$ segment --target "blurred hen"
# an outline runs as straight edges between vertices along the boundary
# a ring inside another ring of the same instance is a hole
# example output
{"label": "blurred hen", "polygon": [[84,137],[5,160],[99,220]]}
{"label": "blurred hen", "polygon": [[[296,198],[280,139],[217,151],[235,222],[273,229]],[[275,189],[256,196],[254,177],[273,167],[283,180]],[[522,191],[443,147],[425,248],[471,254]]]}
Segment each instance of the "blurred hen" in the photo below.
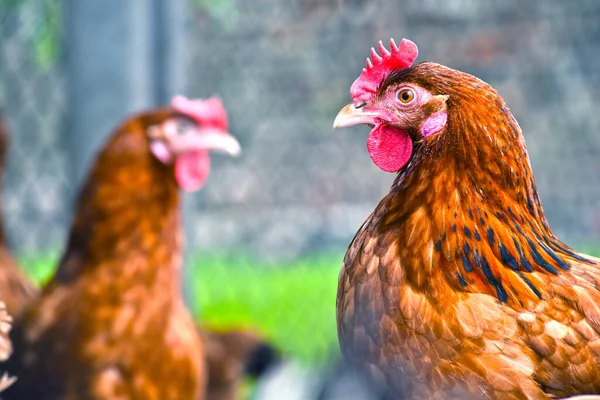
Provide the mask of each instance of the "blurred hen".
{"label": "blurred hen", "polygon": [[417,56],[416,44],[404,39],[398,48],[392,40],[390,52],[380,43],[379,54],[373,49],[365,69],[351,87],[352,102],[338,114],[333,127],[367,124],[372,127],[367,143],[368,154],[381,170],[398,173],[391,189],[357,233],[346,254],[339,280],[337,303],[338,333],[343,354],[368,376],[388,389],[392,397],[418,398],[545,399],[600,391],[600,271],[597,259],[573,251],[552,232],[542,210],[521,129],[500,96],[492,87],[471,75],[429,62],[412,65]]}
{"label": "blurred hen", "polygon": [[218,99],[192,100],[176,96],[171,107],[154,110],[129,118],[113,134],[98,155],[78,198],[67,246],[55,275],[15,328],[14,342],[15,352],[7,369],[19,379],[6,393],[6,399],[178,399],[204,399],[206,372],[202,360],[203,346],[180,294],[180,269],[182,257],[182,238],[179,188],[194,192],[204,184],[210,169],[209,149],[236,155],[240,150],[238,142],[227,133],[227,114]]}
{"label": "blurred hen", "polygon": [[260,377],[279,361],[279,355],[277,350],[260,335],[250,330],[242,328],[232,329],[217,329],[204,326],[198,330],[205,346],[208,374],[207,395],[205,400],[234,400],[243,398],[242,387],[245,379],[256,379]]}

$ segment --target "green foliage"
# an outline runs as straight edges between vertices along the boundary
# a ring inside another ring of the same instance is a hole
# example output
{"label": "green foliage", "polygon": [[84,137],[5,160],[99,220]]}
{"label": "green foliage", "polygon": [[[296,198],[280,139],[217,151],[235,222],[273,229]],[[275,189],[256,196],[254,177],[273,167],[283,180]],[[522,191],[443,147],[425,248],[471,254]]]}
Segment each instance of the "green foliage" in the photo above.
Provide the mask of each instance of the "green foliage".
{"label": "green foliage", "polygon": [[[35,22],[25,26],[31,30],[27,32],[28,40],[28,45],[31,49],[31,57],[32,61],[37,68],[41,70],[47,70],[55,66],[58,61],[60,56],[63,31],[63,13],[60,0],[49,0],[33,2],[26,0],[0,0],[0,24],[1,24],[5,14],[15,14],[18,16],[20,12],[34,13]],[[33,7],[19,8],[29,1]],[[27,19],[32,18],[29,15]]]}
{"label": "green foliage", "polygon": [[226,29],[234,27],[239,17],[236,0],[192,0],[196,7],[205,12],[222,25]]}
{"label": "green foliage", "polygon": [[62,34],[62,12],[60,2],[56,1],[51,1],[46,4],[41,22],[32,39],[32,43],[34,54],[35,64],[39,69],[46,70],[54,66],[58,59],[60,52],[60,46]]}
{"label": "green foliage", "polygon": [[234,10],[236,6],[236,0],[194,0],[195,5],[199,8],[207,12],[212,16],[216,17],[219,19],[224,18]]}

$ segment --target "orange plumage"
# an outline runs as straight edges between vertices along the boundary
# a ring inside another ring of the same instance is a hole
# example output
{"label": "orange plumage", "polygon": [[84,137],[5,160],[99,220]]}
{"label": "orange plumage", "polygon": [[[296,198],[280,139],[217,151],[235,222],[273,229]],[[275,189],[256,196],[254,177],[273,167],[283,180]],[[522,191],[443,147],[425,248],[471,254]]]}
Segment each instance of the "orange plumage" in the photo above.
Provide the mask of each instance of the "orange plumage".
{"label": "orange plumage", "polygon": [[403,154],[398,144],[386,144],[394,134],[409,137],[410,154],[400,168],[391,189],[357,233],[346,254],[339,280],[337,311],[339,340],[344,355],[395,398],[429,398],[546,399],[586,393],[600,393],[600,271],[597,259],[576,253],[553,234],[544,216],[520,128],[496,90],[475,77],[431,62],[410,66],[412,59],[405,68],[388,70],[372,94],[359,96],[337,116],[336,125],[372,124],[370,155],[379,167],[395,164],[381,155]]}
{"label": "orange plumage", "polygon": [[[204,349],[193,322],[181,298],[179,273],[182,257],[182,234],[178,183],[184,181],[197,188],[201,182],[195,179],[202,175],[192,173],[198,164],[207,172],[205,163],[195,163],[207,148],[238,145],[231,136],[211,126],[209,133],[188,111],[163,108],[132,117],[118,128],[98,155],[78,199],[67,247],[55,275],[15,328],[14,342],[15,352],[7,367],[19,379],[5,394],[5,399],[179,399],[203,399],[206,379],[203,357]],[[176,168],[188,168],[180,176]],[[160,150],[152,145],[160,140]],[[181,166],[179,160],[192,163]]]}

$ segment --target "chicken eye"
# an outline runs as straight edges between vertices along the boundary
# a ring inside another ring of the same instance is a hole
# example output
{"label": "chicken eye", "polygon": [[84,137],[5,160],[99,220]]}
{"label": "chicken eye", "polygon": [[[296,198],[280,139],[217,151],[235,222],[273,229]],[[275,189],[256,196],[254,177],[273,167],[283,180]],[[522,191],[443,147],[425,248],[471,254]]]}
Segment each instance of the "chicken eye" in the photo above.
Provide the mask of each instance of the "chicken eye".
{"label": "chicken eye", "polygon": [[413,101],[415,94],[413,90],[408,88],[403,88],[405,89],[400,89],[397,93],[397,97],[402,103],[407,104]]}

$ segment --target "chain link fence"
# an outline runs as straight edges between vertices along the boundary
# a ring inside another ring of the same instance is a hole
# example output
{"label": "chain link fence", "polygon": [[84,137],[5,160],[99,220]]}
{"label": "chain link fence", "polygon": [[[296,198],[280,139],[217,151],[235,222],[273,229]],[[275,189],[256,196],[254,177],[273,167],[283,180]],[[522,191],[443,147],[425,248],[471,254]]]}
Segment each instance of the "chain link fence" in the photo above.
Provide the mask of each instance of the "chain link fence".
{"label": "chain link fence", "polygon": [[[286,332],[297,330],[308,336],[323,337],[315,353],[336,354],[334,313],[335,278],[344,250],[357,229],[388,189],[393,177],[374,168],[365,150],[366,129],[331,133],[331,123],[338,110],[349,101],[348,88],[358,75],[371,46],[381,39],[409,37],[420,46],[419,61],[430,60],[472,73],[493,85],[504,97],[524,131],[543,206],[555,232],[575,247],[600,245],[600,111],[600,3],[594,0],[529,2],[514,0],[492,3],[473,0],[408,0],[395,2],[347,0],[182,0],[186,11],[173,14],[170,24],[182,28],[169,41],[186,44],[176,53],[136,54],[117,67],[133,71],[129,80],[134,81],[142,74],[186,76],[180,88],[186,95],[205,97],[218,92],[230,114],[230,131],[240,139],[244,154],[238,160],[215,158],[209,183],[201,192],[185,199],[189,257],[211,254],[229,274],[222,289],[200,293],[200,302],[213,302],[202,313],[223,312],[224,304],[235,309],[231,299],[251,296],[246,292],[238,296],[230,293],[241,286],[260,302],[269,289],[234,283],[247,275],[237,274],[222,257],[238,256],[236,268],[245,262],[262,273],[299,264],[326,264],[321,269],[300,269],[329,282],[327,289],[311,291],[309,276],[297,278],[307,284],[297,291],[265,300],[260,311],[246,309],[247,322],[269,319],[270,328],[283,323],[280,315],[295,313],[285,332],[273,333],[289,346],[303,346],[304,341],[287,342]],[[68,100],[75,77],[66,72],[64,60],[69,51],[68,8],[72,0],[0,0],[0,75],[4,110],[13,139],[4,185],[4,215],[12,246],[21,253],[34,254],[62,247],[70,216],[71,200],[78,183],[71,160],[80,155],[68,122],[77,108]],[[95,32],[103,46],[122,45],[132,35],[149,35],[145,42],[131,39],[130,50],[157,45],[156,25],[139,10],[152,14],[155,0],[148,0],[120,14],[123,29],[112,32],[111,14],[88,13],[106,19],[107,32]],[[103,125],[92,139],[95,147],[125,115],[143,106],[166,101],[145,86],[117,113],[96,98],[95,118]],[[122,97],[108,74],[95,82],[106,102]],[[326,318],[304,318],[326,302]],[[166,72],[159,64],[167,58],[180,67]],[[211,282],[211,269],[205,270],[204,280]],[[311,260],[325,253],[327,262]],[[276,288],[281,277],[267,281]],[[93,20],[78,22],[94,27]]]}
{"label": "chain link fence", "polygon": [[60,54],[62,50],[60,2],[55,0],[0,2],[2,13],[0,17],[1,50],[0,55],[1,64],[0,73],[2,88],[1,97],[8,128],[11,133],[7,170],[5,175],[4,204],[5,223],[13,246],[26,251],[35,251],[57,245],[64,234],[68,210],[65,206],[68,202],[67,192],[69,188],[67,155],[64,150],[61,133],[63,129],[66,110],[66,87],[63,72],[60,67]]}
{"label": "chain link fence", "polygon": [[[219,93],[229,110],[233,132],[243,140],[245,156],[237,162],[218,160],[209,186],[192,200],[194,245],[211,249],[249,247],[256,255],[291,258],[335,245],[345,245],[360,223],[386,191],[392,177],[374,169],[364,151],[364,133],[329,134],[332,117],[348,99],[348,87],[359,72],[369,47],[381,38],[408,36],[420,45],[420,60],[432,60],[479,75],[502,93],[524,129],[543,202],[554,228],[571,242],[597,242],[600,231],[600,213],[595,200],[598,195],[599,114],[595,111],[600,80],[600,29],[596,23],[600,8],[596,1],[569,3],[554,1],[517,6],[516,0],[488,6],[471,0],[436,1],[368,2],[344,0],[298,1],[189,0],[190,17],[185,21],[188,46],[186,50],[187,94],[201,96]],[[15,246],[30,252],[61,244],[69,214],[70,154],[64,119],[69,112],[66,101],[69,79],[63,68],[65,3],[60,0],[2,0],[2,99],[13,138],[5,189],[7,222]],[[114,128],[119,119],[105,123]]]}
{"label": "chain link fence", "polygon": [[249,245],[259,253],[294,257],[322,246],[345,245],[390,184],[392,178],[373,167],[364,149],[365,131],[330,134],[332,117],[349,100],[348,88],[358,74],[370,47],[380,39],[410,37],[420,46],[420,60],[431,60],[473,73],[492,84],[503,95],[524,129],[541,195],[550,221],[559,234],[574,244],[599,242],[598,178],[599,113],[595,112],[598,96],[600,37],[597,21],[600,5],[594,2],[568,4],[556,1],[524,4],[509,0],[494,5],[465,0],[453,1],[356,2],[335,0],[319,2],[301,1],[289,2],[263,1],[264,8],[245,1],[229,2],[235,13],[205,8],[192,26],[193,37],[201,38],[192,49],[194,72],[190,84],[193,93],[220,93],[230,108],[235,131],[245,140],[246,155],[240,164],[227,164],[215,172],[221,185],[210,185],[199,199],[210,211],[196,222],[202,242],[212,246]]}

